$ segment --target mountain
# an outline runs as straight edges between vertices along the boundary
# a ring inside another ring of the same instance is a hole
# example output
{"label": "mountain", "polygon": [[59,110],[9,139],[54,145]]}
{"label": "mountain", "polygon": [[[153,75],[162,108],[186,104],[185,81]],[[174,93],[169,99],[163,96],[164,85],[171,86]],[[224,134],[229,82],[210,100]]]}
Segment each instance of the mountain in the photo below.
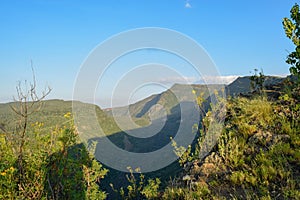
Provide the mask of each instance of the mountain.
{"label": "mountain", "polygon": [[[189,85],[175,84],[169,89],[159,94],[150,96],[138,102],[128,106],[102,110],[96,105],[79,102],[66,101],[60,100],[48,100],[43,102],[43,105],[39,112],[35,113],[28,119],[31,124],[38,121],[44,123],[46,128],[50,129],[65,122],[64,114],[72,111],[72,103],[78,108],[77,117],[81,119],[77,124],[81,137],[86,144],[93,140],[96,140],[102,135],[97,131],[99,124],[104,134],[114,143],[119,147],[125,149],[135,152],[145,152],[158,149],[170,141],[169,137],[173,137],[176,133],[180,124],[184,118],[196,118],[195,109],[198,107],[195,101],[196,96],[202,94],[204,99],[206,100],[204,106],[207,111],[210,101],[210,93],[225,87],[226,94],[232,96],[242,93],[246,93],[250,91],[250,77],[240,77],[227,86],[221,85],[196,85],[198,84]],[[16,114],[9,108],[12,106],[18,106],[17,102],[12,103],[0,104],[0,129],[13,131],[16,119]],[[286,79],[284,78],[266,76],[265,86],[278,84]],[[143,135],[150,135],[153,133],[159,133],[146,139],[137,137]],[[91,123],[95,117],[97,120]],[[130,136],[125,132],[130,132]]]}
{"label": "mountain", "polygon": [[[105,109],[104,110],[108,115],[113,116],[120,120],[126,116],[130,116],[133,121],[137,124],[143,126],[151,124],[151,118],[157,119],[161,116],[170,114],[171,109],[173,108],[181,102],[187,101],[188,102],[194,101],[196,97],[191,95],[193,90],[199,95],[203,93],[203,98],[210,102],[209,97],[211,92],[211,96],[215,90],[219,90],[222,88],[224,88],[226,92],[226,96],[236,96],[240,94],[245,94],[251,92],[251,83],[250,76],[246,76],[242,77],[239,77],[234,81],[228,85],[216,84],[207,85],[199,84],[186,85],[182,84],[175,84],[169,89],[159,94],[155,94],[148,97],[131,105],[127,106]],[[272,76],[265,76],[264,86],[267,87],[271,85],[277,85],[284,81],[287,78]],[[128,120],[123,123],[128,123],[130,124]],[[127,127],[128,129],[137,127],[132,127]]]}
{"label": "mountain", "polygon": [[[209,85],[191,84],[193,85],[178,84],[174,84],[171,88],[159,94],[152,95],[142,100],[128,106],[119,107],[106,109],[104,110],[107,114],[112,116],[119,117],[130,115],[134,120],[143,118],[147,120],[149,124],[150,116],[154,116],[154,118],[159,118],[164,111],[167,116],[171,113],[171,110],[181,102],[191,102],[195,101],[196,95],[203,94],[203,98],[206,99],[208,98],[210,94],[216,90],[220,90],[220,88],[225,87],[225,85],[221,85],[215,84]],[[194,90],[195,94],[192,94]]]}
{"label": "mountain", "polygon": [[[239,95],[240,94],[244,94],[250,92],[251,92],[251,81],[250,76],[246,76],[242,77],[239,77],[231,83],[230,84],[226,86],[226,95],[235,96]],[[283,82],[286,78],[282,77],[270,76],[265,76],[264,87],[267,87],[271,85],[276,85]]]}
{"label": "mountain", "polygon": [[[103,134],[117,147],[124,150],[135,153],[143,153],[156,151],[170,143],[170,137],[175,137],[180,127],[181,122],[187,120],[187,128],[181,129],[187,134],[192,133],[192,126],[200,122],[198,107],[195,98],[202,95],[205,102],[204,106],[206,111],[209,108],[210,96],[214,96],[214,91],[219,91],[224,88],[227,95],[236,96],[242,93],[246,93],[250,92],[250,77],[239,77],[235,81],[228,85],[203,85],[195,84],[189,85],[175,84],[169,89],[159,94],[152,95],[140,101],[125,107],[121,107],[103,110],[99,107],[95,105],[86,103],[58,100],[51,100],[43,101],[43,105],[40,111],[32,115],[29,120],[30,123],[43,122],[46,129],[52,129],[58,126],[63,126],[66,121],[64,117],[65,113],[72,112],[72,105],[76,106],[75,121],[80,135],[84,142],[89,145],[95,142],[100,144],[103,139]],[[13,103],[0,104],[0,130],[14,131],[16,116],[10,108],[10,106],[17,106],[18,102]],[[104,179],[105,190],[113,193],[109,187],[109,183],[113,183],[116,188],[123,186],[126,182],[125,174],[110,168],[110,174]],[[166,180],[175,175],[181,170],[176,161],[169,166],[160,170],[149,174],[148,177],[155,177],[159,176],[162,180]],[[272,77],[266,76],[265,87],[281,84],[286,78]],[[96,145],[96,151],[101,151],[102,145]],[[99,124],[102,131],[99,132]],[[195,121],[188,119],[197,119]],[[121,162],[120,159],[115,162]],[[81,120],[76,121],[76,118]],[[118,178],[123,175],[123,178]]]}

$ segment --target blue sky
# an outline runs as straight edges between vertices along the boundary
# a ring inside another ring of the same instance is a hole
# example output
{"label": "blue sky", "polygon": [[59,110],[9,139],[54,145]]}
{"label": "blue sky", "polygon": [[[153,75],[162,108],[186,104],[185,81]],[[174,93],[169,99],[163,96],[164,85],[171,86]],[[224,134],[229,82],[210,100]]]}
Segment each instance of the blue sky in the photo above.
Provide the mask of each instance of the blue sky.
{"label": "blue sky", "polygon": [[[255,0],[251,1],[229,0],[224,1],[208,0],[120,0],[101,1],[53,0],[29,0],[23,1],[12,0],[8,1],[1,1],[0,10],[0,65],[1,69],[0,102],[10,101],[15,93],[15,86],[19,80],[31,79],[30,59],[32,60],[39,86],[50,85],[53,90],[49,98],[71,99],[75,80],[81,65],[92,50],[102,42],[113,35],[132,29],[146,27],[159,27],[171,29],[182,33],[192,38],[201,45],[209,54],[217,66],[222,76],[241,75],[249,75],[254,68],[262,68],[265,74],[280,75],[289,74],[288,66],[285,62],[285,58],[289,51],[293,50],[292,44],[285,36],[281,22],[283,17],[289,16],[290,9],[296,1]],[[192,78],[192,69],[185,75]],[[175,66],[177,70],[186,72],[186,70]],[[100,100],[103,91],[98,91]],[[162,89],[152,90],[148,88],[153,93]],[[146,95],[145,91],[140,95]],[[106,80],[109,82],[109,75]],[[109,105],[100,105],[104,107]],[[118,71],[117,67],[114,72]]]}

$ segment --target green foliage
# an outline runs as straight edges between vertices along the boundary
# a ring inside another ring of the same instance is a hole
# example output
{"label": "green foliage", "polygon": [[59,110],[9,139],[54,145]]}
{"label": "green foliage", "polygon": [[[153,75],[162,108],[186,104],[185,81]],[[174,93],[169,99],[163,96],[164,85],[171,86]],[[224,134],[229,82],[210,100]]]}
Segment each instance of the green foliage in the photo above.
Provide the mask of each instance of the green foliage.
{"label": "green foliage", "polygon": [[105,193],[99,190],[99,184],[101,179],[105,176],[108,171],[102,168],[102,165],[95,160],[82,143],[78,143],[79,140],[77,132],[69,112],[64,116],[70,120],[69,125],[61,129],[55,130],[59,133],[58,142],[59,140],[58,150],[49,157],[48,166],[48,185],[46,185],[48,196],[52,199],[64,198],[65,199],[105,199],[106,197]]}
{"label": "green foliage", "polygon": [[[296,199],[300,199],[300,180],[299,176],[300,162],[300,128],[299,124],[300,114],[300,102],[298,96],[299,92],[298,89],[292,89],[288,95],[283,94],[278,100],[271,102],[264,96],[258,96],[250,98],[240,98],[228,99],[226,106],[226,115],[222,132],[216,144],[204,160],[200,161],[197,152],[201,152],[201,148],[205,148],[206,137],[211,137],[207,132],[208,128],[216,117],[212,117],[213,110],[207,113],[202,125],[201,136],[198,140],[198,145],[196,149],[185,154],[186,149],[174,146],[177,153],[184,156],[178,162],[185,163],[192,163],[192,166],[185,168],[182,177],[189,176],[190,178],[187,183],[184,178],[177,180],[165,190],[163,197],[166,199],[219,199],[223,198],[244,199],[271,199],[275,198]],[[196,186],[201,185],[201,188]]]}
{"label": "green foliage", "polygon": [[157,198],[159,194],[158,192],[159,186],[161,182],[159,178],[154,178],[156,179],[150,179],[148,180],[148,184],[145,186],[141,192],[141,194],[142,194],[148,199],[153,199]]}
{"label": "green foliage", "polygon": [[194,158],[191,155],[191,145],[190,145],[186,148],[182,146],[178,146],[176,142],[173,138],[170,138],[172,142],[172,146],[174,147],[174,151],[175,155],[179,158],[179,162],[182,167],[186,162],[193,160],[192,159]]}
{"label": "green foliage", "polygon": [[171,200],[177,199],[184,200],[192,200],[211,199],[221,199],[216,196],[212,195],[210,190],[207,185],[194,185],[196,186],[192,188],[178,187],[170,187],[165,190],[162,199]]}
{"label": "green foliage", "polygon": [[300,18],[299,5],[295,4],[292,8],[290,12],[290,19],[288,18],[284,18],[282,24],[283,22],[283,27],[288,38],[291,39],[295,46],[296,46],[294,51],[289,54],[286,61],[290,66],[291,64],[290,70],[291,74],[298,76],[299,79],[300,77]]}
{"label": "green foliage", "polygon": [[11,133],[1,134],[0,139],[1,144],[0,163],[0,199],[92,199],[106,199],[106,194],[100,190],[98,185],[107,172],[86,150],[84,145],[79,143],[78,136],[76,129],[73,124],[73,120],[69,113],[65,115],[66,123],[61,127],[57,127],[51,131],[44,129],[44,124],[40,122],[30,124],[30,129],[26,129],[26,137],[23,148],[23,154],[22,171],[18,167],[18,154],[15,153],[19,143],[11,141]]}
{"label": "green foliage", "polygon": [[[113,184],[110,184],[114,191],[120,195],[122,199],[128,200],[143,199],[158,199],[159,195],[159,187],[161,182],[159,178],[152,179],[148,179],[147,184],[145,181],[145,176],[141,173],[140,168],[137,168],[133,171],[132,167],[128,167],[129,172],[130,173],[126,175],[127,180],[129,184],[126,189],[127,189],[126,192],[122,186],[119,191],[115,189],[114,188]],[[140,176],[136,176],[135,173],[139,175]]]}
{"label": "green foliage", "polygon": [[[292,121],[286,119],[286,116],[282,115],[278,109],[277,105],[273,105],[264,98],[259,98],[251,100],[240,98],[231,103],[229,117],[225,131],[222,135],[218,148],[220,154],[225,162],[226,166],[231,172],[229,179],[237,188],[241,187],[253,190],[260,198],[264,196],[274,197],[272,193],[273,190],[277,191],[277,195],[284,195],[285,190],[293,191],[299,187],[299,177],[295,177],[296,179],[292,176],[295,165],[299,166],[299,161],[295,153],[299,151],[299,146],[291,146],[290,137],[294,137],[295,141],[299,141],[299,135],[295,136],[291,133],[299,129]],[[291,131],[289,135],[284,131],[279,130],[288,125]],[[257,130],[248,127],[252,126],[244,124],[254,124]],[[280,121],[281,124],[285,123],[285,126],[278,127]],[[289,182],[298,183],[294,185],[289,184]],[[282,131],[285,135],[280,135]]]}
{"label": "green foliage", "polygon": [[251,83],[250,81],[251,88],[253,91],[257,91],[260,94],[262,94],[264,87],[264,82],[266,77],[264,76],[263,71],[262,69],[257,75],[258,69],[254,69],[254,74],[250,77]]}

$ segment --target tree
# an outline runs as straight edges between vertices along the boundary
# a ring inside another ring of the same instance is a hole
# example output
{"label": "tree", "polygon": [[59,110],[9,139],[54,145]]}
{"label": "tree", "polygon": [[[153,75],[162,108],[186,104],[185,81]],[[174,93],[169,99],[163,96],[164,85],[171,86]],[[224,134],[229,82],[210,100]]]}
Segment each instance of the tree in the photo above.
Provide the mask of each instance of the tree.
{"label": "tree", "polygon": [[19,118],[16,126],[16,130],[14,134],[12,134],[13,138],[16,143],[16,148],[17,146],[16,153],[18,158],[17,162],[17,166],[20,173],[20,180],[22,180],[24,175],[23,160],[24,162],[24,148],[26,140],[29,135],[26,135],[28,127],[28,121],[30,116],[41,109],[42,104],[42,100],[44,100],[47,95],[51,92],[51,88],[49,87],[39,95],[37,94],[36,85],[36,81],[35,76],[33,71],[33,83],[29,83],[29,90],[26,80],[23,88],[20,81],[16,88],[17,92],[17,98],[14,97],[14,102],[15,100],[16,105],[12,105],[11,108],[16,114]]}
{"label": "tree", "polygon": [[288,56],[286,61],[290,66],[291,64],[290,71],[292,75],[296,75],[299,80],[300,76],[300,18],[299,5],[295,4],[290,11],[290,19],[288,18],[284,18],[282,24],[283,22],[283,27],[285,31],[286,36],[290,39],[291,39],[295,46],[295,51],[291,52]]}
{"label": "tree", "polygon": [[261,94],[263,93],[264,85],[265,78],[266,78],[264,74],[262,69],[261,68],[261,72],[257,73],[258,71],[258,69],[254,69],[254,74],[250,77],[251,83],[250,81],[251,87],[251,89],[254,91],[260,92],[258,93]]}
{"label": "tree", "polygon": [[0,185],[0,199],[40,199],[43,194],[43,184],[46,171],[43,166],[46,161],[51,149],[45,143],[43,139],[47,136],[40,134],[40,130],[43,125],[41,122],[32,123],[32,119],[35,113],[41,109],[45,97],[52,91],[49,87],[39,95],[37,91],[37,86],[33,68],[33,82],[29,84],[26,80],[24,83],[20,82],[16,87],[17,95],[14,99],[14,103],[11,103],[10,106],[14,114],[13,116],[15,123],[14,127],[8,127],[8,130],[2,123],[1,128],[3,134],[0,139],[1,148],[0,165],[1,176]]}

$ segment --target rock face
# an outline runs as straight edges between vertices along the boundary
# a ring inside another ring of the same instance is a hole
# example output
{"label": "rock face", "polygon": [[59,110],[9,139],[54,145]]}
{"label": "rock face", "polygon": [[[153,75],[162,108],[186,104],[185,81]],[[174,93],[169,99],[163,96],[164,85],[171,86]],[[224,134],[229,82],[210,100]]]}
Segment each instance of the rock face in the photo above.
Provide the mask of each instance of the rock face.
{"label": "rock face", "polygon": [[260,147],[261,148],[265,149],[277,143],[282,142],[289,142],[290,140],[290,136],[288,135],[284,135],[274,134],[270,132],[267,132],[259,131],[249,138],[248,143],[251,145],[256,147],[256,151],[259,151]]}
{"label": "rock face", "polygon": [[[225,174],[229,172],[227,169],[223,169],[224,165],[223,161],[220,155],[216,152],[212,152],[211,154],[207,156],[204,160],[200,162],[198,161],[190,162],[186,163],[185,168],[186,171],[189,171],[190,174],[194,176],[198,177],[199,180],[205,180],[212,174]],[[262,149],[266,150],[271,146],[280,142],[289,142],[290,140],[290,136],[288,135],[273,134],[273,133],[266,131],[267,132],[259,131],[249,138],[248,143],[250,146],[254,146],[255,147],[257,152],[258,152]]]}
{"label": "rock face", "polygon": [[221,170],[222,162],[223,164],[222,159],[216,152],[213,152],[202,161],[204,162],[199,163],[198,166],[199,166],[197,171],[194,172],[196,173],[200,174],[198,175],[200,176],[208,178],[210,174],[216,174],[220,172]]}
{"label": "rock face", "polygon": [[206,185],[207,185],[206,182],[211,174],[217,174],[222,172],[223,173],[221,169],[222,167],[222,159],[216,152],[212,152],[209,156],[206,157],[203,161],[195,160],[192,162],[188,162],[184,165],[184,169],[187,174],[183,176],[182,180],[187,182],[187,184]]}

